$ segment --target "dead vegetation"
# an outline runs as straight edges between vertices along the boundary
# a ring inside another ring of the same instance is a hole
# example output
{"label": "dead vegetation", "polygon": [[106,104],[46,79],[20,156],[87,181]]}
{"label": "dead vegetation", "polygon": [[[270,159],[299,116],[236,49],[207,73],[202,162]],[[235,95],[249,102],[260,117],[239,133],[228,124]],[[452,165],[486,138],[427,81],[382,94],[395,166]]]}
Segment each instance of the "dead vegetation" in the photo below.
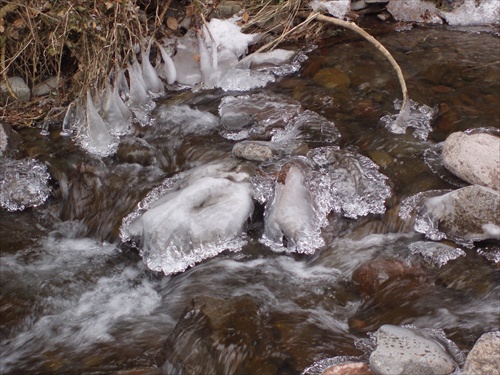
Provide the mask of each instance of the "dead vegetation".
{"label": "dead vegetation", "polygon": [[[0,118],[15,126],[43,125],[49,122],[60,120],[65,107],[77,97],[83,97],[87,91],[100,92],[113,71],[128,64],[140,45],[150,38],[160,39],[173,34],[181,35],[187,27],[199,28],[205,20],[213,16],[221,4],[213,0],[113,0],[16,0],[8,2],[0,2],[0,75],[5,83],[8,77],[21,76],[31,89],[48,77],[56,77],[60,84],[56,94],[44,97],[34,97],[27,103],[9,98],[0,113]],[[244,31],[263,33],[263,48],[270,49],[280,43],[302,39],[314,40],[322,36],[326,27],[324,22],[311,22],[307,1],[299,0],[278,1],[274,0],[249,0],[237,3],[240,8],[241,22]]]}

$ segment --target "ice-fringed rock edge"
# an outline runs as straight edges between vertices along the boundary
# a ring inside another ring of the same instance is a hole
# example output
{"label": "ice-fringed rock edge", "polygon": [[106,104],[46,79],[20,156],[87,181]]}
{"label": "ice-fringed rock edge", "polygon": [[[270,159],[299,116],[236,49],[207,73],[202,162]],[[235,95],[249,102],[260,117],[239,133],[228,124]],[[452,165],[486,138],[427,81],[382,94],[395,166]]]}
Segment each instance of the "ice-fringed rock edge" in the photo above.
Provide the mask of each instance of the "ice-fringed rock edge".
{"label": "ice-fringed rock edge", "polygon": [[155,271],[161,271],[168,275],[184,271],[188,268],[205,259],[210,258],[226,250],[239,251],[246,242],[243,231],[246,221],[253,212],[252,192],[248,174],[241,172],[231,172],[227,169],[234,167],[233,161],[226,161],[200,167],[168,179],[159,187],[155,189],[138,205],[138,209],[124,218],[121,230],[121,237],[123,241],[133,240],[140,249],[140,253],[148,267]]}

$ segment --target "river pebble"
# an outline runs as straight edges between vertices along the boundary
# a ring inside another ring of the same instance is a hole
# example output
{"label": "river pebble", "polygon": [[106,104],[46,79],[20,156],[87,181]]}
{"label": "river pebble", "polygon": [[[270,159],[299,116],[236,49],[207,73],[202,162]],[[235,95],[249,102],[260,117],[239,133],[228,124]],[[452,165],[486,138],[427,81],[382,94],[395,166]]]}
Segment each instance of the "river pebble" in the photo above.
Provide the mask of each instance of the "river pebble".
{"label": "river pebble", "polygon": [[377,375],[405,375],[412,374],[416,375],[421,374],[448,375],[454,371],[457,365],[450,356],[439,343],[424,337],[416,331],[401,327],[392,325],[383,325],[375,334],[377,342],[376,348],[370,356],[370,367]]}

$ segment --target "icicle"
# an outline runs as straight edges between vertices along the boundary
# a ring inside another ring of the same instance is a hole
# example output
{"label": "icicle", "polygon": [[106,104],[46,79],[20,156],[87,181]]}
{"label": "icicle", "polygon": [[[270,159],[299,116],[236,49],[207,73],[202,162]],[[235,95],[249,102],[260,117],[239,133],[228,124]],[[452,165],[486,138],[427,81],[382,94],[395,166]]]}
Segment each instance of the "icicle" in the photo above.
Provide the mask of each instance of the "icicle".
{"label": "icicle", "polygon": [[173,61],[164,48],[158,43],[157,44],[160,50],[162,58],[164,62],[160,66],[160,71],[164,76],[167,81],[168,84],[173,84],[176,80],[176,74],[177,76],[176,68]]}
{"label": "icicle", "polygon": [[203,38],[198,34],[197,37],[199,50],[200,64],[201,72],[202,76],[202,80],[206,86],[211,87],[217,85],[219,79],[220,74],[213,66],[210,58],[210,54],[208,50],[207,46]]}
{"label": "icicle", "polygon": [[146,90],[144,83],[141,77],[139,77],[134,66],[130,66],[128,70],[130,81],[130,95],[129,99],[130,103],[134,106],[141,106],[146,105],[149,101],[149,97]]}
{"label": "icicle", "polygon": [[130,90],[129,85],[125,76],[125,69],[120,69],[117,64],[117,67],[116,65],[114,85],[120,94],[121,93],[123,96],[123,100],[129,99],[128,98],[130,94]]}
{"label": "icicle", "polygon": [[106,91],[104,109],[104,114],[103,118],[108,125],[112,133],[118,135],[122,135],[127,133],[129,128],[130,110],[125,106],[120,97],[117,89],[110,87],[112,86],[108,83],[106,87]]}
{"label": "icicle", "polygon": [[85,123],[85,113],[80,105],[80,101],[78,99],[70,103],[66,112],[63,122],[61,135],[66,136],[72,135],[75,130],[79,130]]}
{"label": "icicle", "polygon": [[149,57],[151,45],[149,43],[146,49],[141,49],[142,69],[142,76],[147,88],[151,93],[156,94],[160,94],[164,93],[164,86],[150,62]]}
{"label": "icicle", "polygon": [[88,135],[89,139],[88,150],[95,153],[107,155],[109,153],[111,145],[113,144],[113,139],[108,130],[104,121],[97,111],[92,100],[91,94],[87,90],[87,105],[86,118]]}

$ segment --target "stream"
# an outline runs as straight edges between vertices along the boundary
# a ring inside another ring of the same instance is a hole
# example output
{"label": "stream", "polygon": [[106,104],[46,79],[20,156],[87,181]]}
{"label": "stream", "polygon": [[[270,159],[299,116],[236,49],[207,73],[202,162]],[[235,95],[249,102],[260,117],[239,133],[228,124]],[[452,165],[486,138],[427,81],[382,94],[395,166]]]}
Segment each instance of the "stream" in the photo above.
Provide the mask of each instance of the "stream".
{"label": "stream", "polygon": [[[15,159],[35,159],[47,167],[51,192],[46,203],[21,210],[0,209],[1,268],[0,289],[0,374],[161,374],[206,374],[300,374],[308,367],[327,358],[348,357],[366,359],[373,344],[369,336],[383,324],[408,325],[423,329],[440,329],[465,355],[483,333],[500,329],[499,242],[485,241],[466,246],[446,240],[433,241],[414,229],[414,218],[399,214],[410,197],[431,190],[449,190],[468,185],[444,170],[435,147],[454,131],[500,127],[500,40],[494,33],[442,27],[416,27],[376,36],[401,65],[415,109],[407,134],[393,134],[380,119],[395,112],[400,88],[392,67],[373,46],[355,36],[326,40],[307,52],[299,70],[251,91],[189,90],[166,91],[151,112],[152,125],[136,125],[133,135],[124,136],[115,155],[102,158],[90,156],[56,125],[46,129],[20,129]],[[141,257],[141,246],[130,239],[130,215],[145,205],[153,192],[170,190],[182,173],[236,160],[231,154],[234,144],[243,139],[276,142],[275,157],[263,162],[238,160],[230,171],[250,171],[254,191],[253,209],[239,242],[172,269],[146,252]],[[312,189],[318,188],[313,200],[323,214],[317,234],[296,240],[296,252],[286,250],[287,243],[274,243],[264,221],[272,215],[265,208],[270,199],[269,183],[289,161],[307,166],[312,173],[305,177]],[[405,265],[405,274],[367,291],[352,280],[359,266],[383,262]],[[256,132],[240,122],[223,123],[224,110],[247,114],[266,126]],[[328,197],[320,187],[326,180],[337,192]],[[23,173],[4,162],[0,173]],[[349,172],[353,165],[361,171],[359,177]]]}

